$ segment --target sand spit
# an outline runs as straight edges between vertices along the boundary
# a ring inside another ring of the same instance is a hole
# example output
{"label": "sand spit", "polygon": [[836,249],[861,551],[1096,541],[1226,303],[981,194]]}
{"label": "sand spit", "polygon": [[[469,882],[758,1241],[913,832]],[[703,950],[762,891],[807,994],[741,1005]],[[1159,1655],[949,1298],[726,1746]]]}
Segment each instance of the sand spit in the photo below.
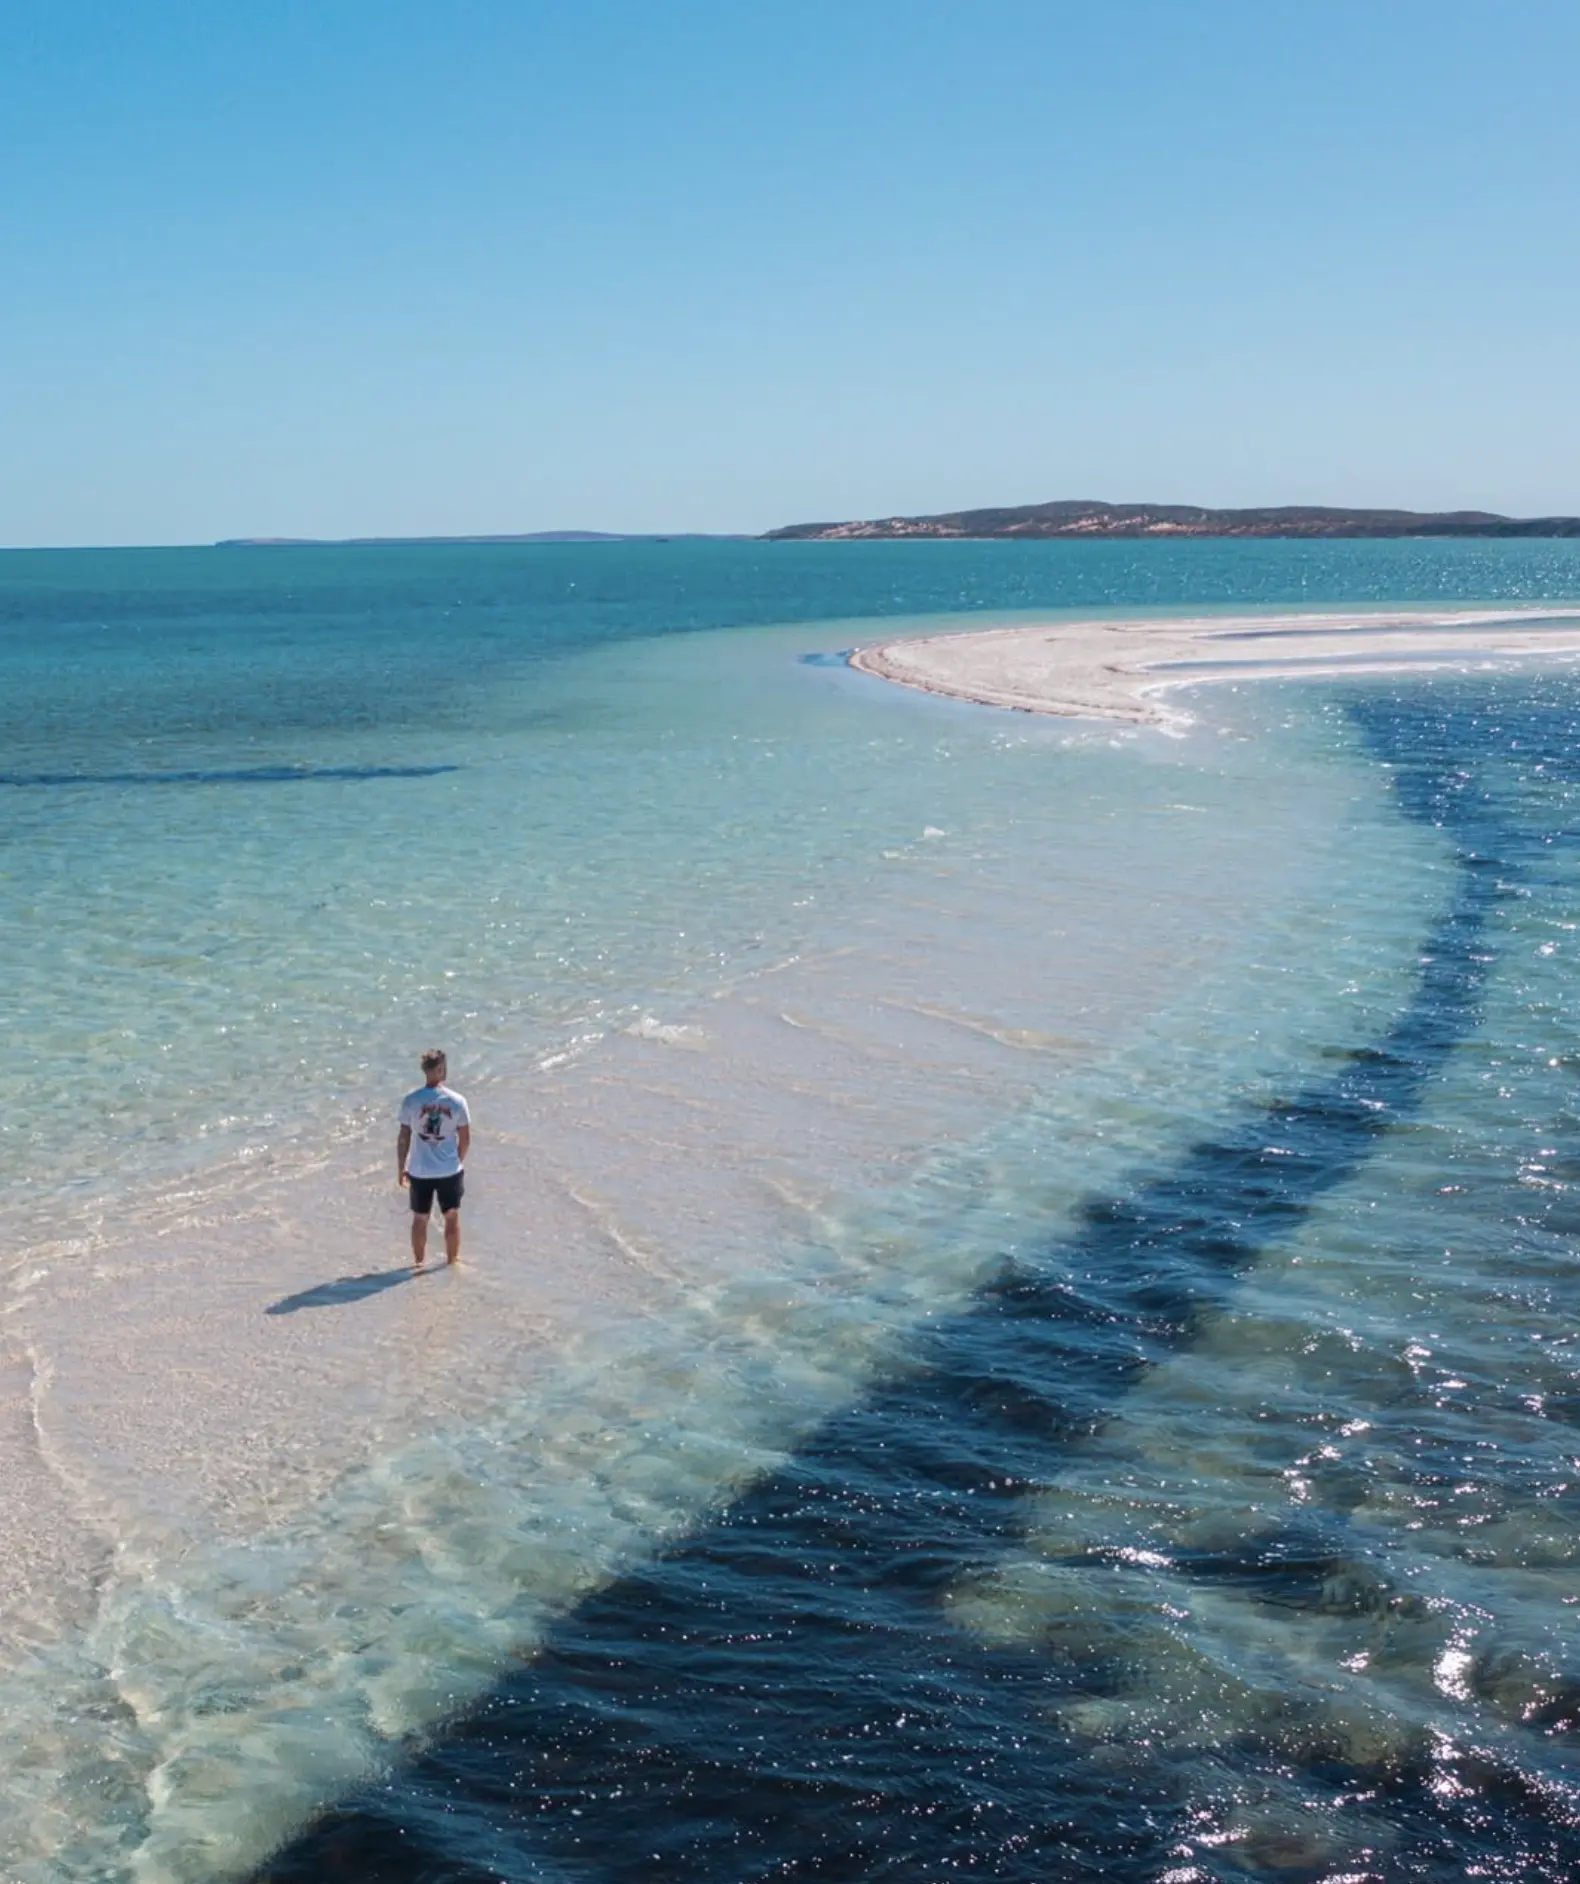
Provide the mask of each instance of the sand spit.
{"label": "sand spit", "polygon": [[1157,703],[1155,697],[1172,689],[1218,681],[1458,668],[1492,659],[1580,655],[1580,608],[1389,613],[1342,613],[1079,620],[923,637],[857,649],[850,663],[861,671],[911,687],[982,704],[1070,717],[1103,718],[1147,725],[1182,725],[1190,716]]}

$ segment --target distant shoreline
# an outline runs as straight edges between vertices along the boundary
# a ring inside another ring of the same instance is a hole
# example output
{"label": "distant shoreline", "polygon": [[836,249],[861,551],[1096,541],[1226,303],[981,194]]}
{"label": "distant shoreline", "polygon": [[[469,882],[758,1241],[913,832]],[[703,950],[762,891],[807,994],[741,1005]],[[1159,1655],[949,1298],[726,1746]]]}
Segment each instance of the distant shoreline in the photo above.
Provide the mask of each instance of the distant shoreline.
{"label": "distant shoreline", "polygon": [[217,540],[211,547],[223,549],[240,548],[338,548],[534,544],[587,545],[605,543],[642,542],[646,543],[755,540],[746,536],[717,533],[682,532],[664,533],[621,533],[567,530],[508,534],[376,536],[335,539],[288,537],[246,537]]}
{"label": "distant shoreline", "polygon": [[1293,506],[1242,509],[1064,500],[1040,505],[788,525],[760,533],[679,531],[667,532],[616,532],[570,529],[512,533],[477,533],[331,538],[248,536],[220,540],[212,546],[225,549],[555,544],[938,540],[1273,539],[1580,538],[1580,516],[1520,518],[1482,511],[1422,512],[1394,509]]}

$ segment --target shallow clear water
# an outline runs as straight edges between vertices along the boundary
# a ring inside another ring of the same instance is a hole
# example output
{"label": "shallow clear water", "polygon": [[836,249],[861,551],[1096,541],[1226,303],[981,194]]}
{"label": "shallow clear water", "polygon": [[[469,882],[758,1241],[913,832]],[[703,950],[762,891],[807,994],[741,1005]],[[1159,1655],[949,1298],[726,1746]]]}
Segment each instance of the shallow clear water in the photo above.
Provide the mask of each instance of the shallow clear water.
{"label": "shallow clear water", "polygon": [[[927,616],[1095,608],[1573,599],[1580,560],[1567,545],[757,545],[5,558],[0,947],[12,1036],[49,1093],[0,1119],[11,1169],[4,1369],[12,1410],[1,1855],[19,1878],[200,1878],[244,1871],[335,1800],[331,1818],[274,1862],[279,1877],[1245,1877],[1560,1876],[1580,1852],[1573,1792],[1574,1326],[1568,1222],[1576,683],[1561,673],[1216,688],[1179,741],[949,706],[801,659]],[[426,1039],[443,1039],[480,1121],[463,1272],[407,1281],[386,1119]]]}

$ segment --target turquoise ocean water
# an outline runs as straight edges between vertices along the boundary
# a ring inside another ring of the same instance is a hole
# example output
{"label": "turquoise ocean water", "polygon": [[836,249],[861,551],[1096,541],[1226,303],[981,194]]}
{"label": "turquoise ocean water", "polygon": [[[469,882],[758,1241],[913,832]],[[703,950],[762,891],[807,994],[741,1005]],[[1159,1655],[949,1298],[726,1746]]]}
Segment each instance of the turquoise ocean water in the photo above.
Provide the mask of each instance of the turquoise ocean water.
{"label": "turquoise ocean water", "polygon": [[[0,971],[10,1048],[0,1338],[8,1589],[0,1597],[0,1873],[29,1880],[279,1878],[1227,1878],[1564,1877],[1580,1856],[1573,1576],[1576,1546],[1574,953],[1580,680],[1560,665],[1203,689],[1183,737],[990,712],[889,689],[823,658],[864,639],[1081,612],[1580,601],[1580,552],[1565,543],[671,545],[21,553],[0,557]],[[409,1279],[393,1167],[393,1107],[434,1040],[478,1119],[462,1272]]]}

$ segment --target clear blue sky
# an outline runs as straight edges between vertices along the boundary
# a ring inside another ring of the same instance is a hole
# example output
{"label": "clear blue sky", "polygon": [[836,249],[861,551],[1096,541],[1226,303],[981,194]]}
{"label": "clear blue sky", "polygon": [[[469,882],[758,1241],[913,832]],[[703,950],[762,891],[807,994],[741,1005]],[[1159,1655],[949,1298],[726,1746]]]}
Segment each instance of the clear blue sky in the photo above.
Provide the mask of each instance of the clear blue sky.
{"label": "clear blue sky", "polygon": [[0,12],[0,544],[182,542],[232,535],[503,531],[551,528],[754,530],[790,521],[1082,496],[1219,503],[1336,502],[1580,512],[1580,139],[1575,134],[1580,8],[1568,0],[598,0],[11,0]]}

